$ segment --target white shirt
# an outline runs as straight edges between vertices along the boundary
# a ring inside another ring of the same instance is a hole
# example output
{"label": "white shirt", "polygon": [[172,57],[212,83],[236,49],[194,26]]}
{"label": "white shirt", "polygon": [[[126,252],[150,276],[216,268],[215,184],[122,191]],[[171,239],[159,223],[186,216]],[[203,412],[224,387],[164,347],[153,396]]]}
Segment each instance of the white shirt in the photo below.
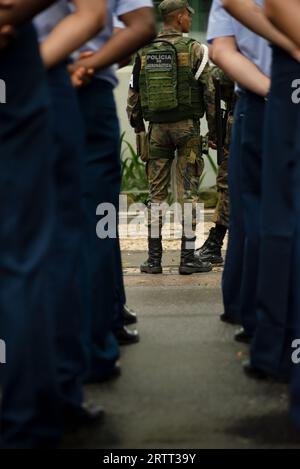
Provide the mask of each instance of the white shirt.
{"label": "white shirt", "polygon": [[[152,0],[108,0],[108,16],[107,25],[102,32],[93,39],[88,42],[80,51],[91,51],[95,52],[102,48],[105,43],[111,38],[115,26],[115,22],[114,17],[118,18],[124,14],[128,13],[137,9],[148,7],[153,7]],[[118,80],[116,74],[116,66],[112,66],[100,71],[95,74],[95,77],[104,80],[109,81],[114,87],[118,85]]]}
{"label": "white shirt", "polygon": [[34,25],[36,28],[39,42],[43,42],[46,38],[56,26],[59,23],[68,15],[70,14],[70,12],[67,0],[60,0],[52,6],[48,8],[34,18]]}
{"label": "white shirt", "polygon": [[[251,31],[235,19],[224,9],[222,0],[213,0],[213,2],[209,17],[209,23],[207,35],[207,40],[211,43],[215,39],[219,37],[234,36],[238,47],[241,53],[257,66],[260,71],[267,76],[270,77],[271,73],[272,51],[268,42],[263,38]],[[260,6],[264,6],[264,0],[256,0],[256,3]]]}

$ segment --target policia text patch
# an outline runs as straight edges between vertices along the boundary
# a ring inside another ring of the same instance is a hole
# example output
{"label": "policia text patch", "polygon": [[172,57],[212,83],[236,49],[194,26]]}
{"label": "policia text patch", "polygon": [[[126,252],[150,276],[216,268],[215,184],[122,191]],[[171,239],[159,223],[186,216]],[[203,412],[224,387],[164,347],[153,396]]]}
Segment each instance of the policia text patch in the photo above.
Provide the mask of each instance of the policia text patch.
{"label": "policia text patch", "polygon": [[153,53],[147,55],[146,58],[146,70],[149,71],[170,71],[172,70],[173,62],[173,58],[172,54],[166,53],[157,52],[153,52]]}

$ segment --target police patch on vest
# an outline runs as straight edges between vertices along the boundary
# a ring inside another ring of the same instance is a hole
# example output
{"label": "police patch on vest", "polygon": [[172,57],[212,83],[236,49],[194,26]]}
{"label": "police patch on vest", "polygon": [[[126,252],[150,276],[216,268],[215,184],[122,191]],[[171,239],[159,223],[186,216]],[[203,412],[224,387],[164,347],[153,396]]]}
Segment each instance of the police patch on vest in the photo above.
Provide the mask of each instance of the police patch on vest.
{"label": "police patch on vest", "polygon": [[159,52],[151,52],[153,53],[147,55],[146,58],[146,67],[145,67],[147,71],[170,71],[172,70],[173,62],[173,58],[172,54],[166,53],[162,53],[158,51]]}

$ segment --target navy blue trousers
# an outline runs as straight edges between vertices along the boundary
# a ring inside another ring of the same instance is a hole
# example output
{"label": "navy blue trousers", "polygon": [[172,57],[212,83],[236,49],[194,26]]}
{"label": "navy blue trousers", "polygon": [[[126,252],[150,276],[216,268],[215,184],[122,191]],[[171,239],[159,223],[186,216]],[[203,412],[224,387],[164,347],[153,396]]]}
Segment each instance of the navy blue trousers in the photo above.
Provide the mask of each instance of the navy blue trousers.
{"label": "navy blue trousers", "polygon": [[260,245],[261,198],[262,164],[265,108],[266,103],[264,99],[247,91],[241,99],[244,101],[244,116],[241,133],[241,158],[242,172],[241,176],[242,194],[242,205],[244,220],[245,234],[246,238],[245,241],[243,267],[241,290],[241,321],[246,333],[252,338],[256,327],[256,312],[257,280],[259,263]]}
{"label": "navy blue trousers", "polygon": [[[297,194],[295,198],[295,233],[294,256],[292,275],[292,313],[293,329],[292,333],[288,333],[287,348],[289,348],[288,340],[300,340],[300,268],[300,163],[300,140],[299,133],[296,139],[295,154],[296,155],[294,178],[295,190]],[[292,365],[290,402],[291,416],[298,429],[300,430],[300,363],[296,363]],[[300,111],[299,104],[295,106],[298,108],[298,118],[295,123],[295,128],[300,129]],[[297,351],[297,358],[299,359],[300,355],[300,351]],[[296,352],[294,348],[289,352],[291,353]],[[299,350],[300,346],[298,345],[297,349]]]}
{"label": "navy blue trousers", "polygon": [[229,237],[222,281],[222,286],[225,315],[228,319],[237,322],[241,322],[241,284],[243,264],[245,238],[242,202],[241,173],[242,175],[241,160],[241,134],[244,115],[244,109],[245,105],[244,100],[239,99],[236,104],[233,131],[229,158],[228,181],[229,186],[230,206]]}
{"label": "navy blue trousers", "polygon": [[21,29],[17,37],[7,50],[0,52],[0,73],[7,86],[7,104],[0,106],[0,218],[0,275],[1,279],[0,298],[0,337],[7,342],[7,365],[1,365],[2,396],[1,417],[1,436],[6,447],[23,448],[51,447],[57,444],[60,434],[58,427],[59,396],[56,377],[56,358],[54,346],[54,336],[55,320],[48,295],[48,285],[47,280],[50,243],[52,239],[54,198],[53,185],[53,171],[54,153],[49,110],[50,105],[46,78],[40,59],[34,29],[30,26]]}
{"label": "navy blue trousers", "polygon": [[253,365],[275,376],[282,378],[288,378],[291,370],[291,342],[294,334],[292,320],[292,287],[294,246],[296,221],[295,202],[299,202],[299,188],[295,182],[295,165],[299,166],[299,156],[295,151],[295,143],[299,129],[296,125],[298,112],[298,106],[292,103],[292,89],[291,85],[294,79],[299,77],[300,65],[286,54],[278,49],[274,48],[271,91],[266,112],[265,136],[262,179],[263,192],[262,198],[261,246],[258,282],[257,305],[257,326],[251,349],[251,361]]}
{"label": "navy blue trousers", "polygon": [[81,174],[82,154],[84,154],[84,131],[78,103],[77,95],[71,84],[65,63],[48,71],[48,79],[53,115],[53,129],[56,147],[56,156],[54,168],[56,213],[50,262],[49,290],[52,297],[52,306],[56,319],[56,346],[58,366],[58,375],[62,404],[66,411],[80,407],[83,399],[82,392],[83,377],[87,365],[84,354],[81,334],[83,329],[83,305],[78,273],[80,266],[83,218],[81,208]]}
{"label": "navy blue trousers", "polygon": [[[116,287],[117,283],[116,266],[118,261],[116,256],[117,240],[107,237],[101,240],[96,233],[96,227],[101,218],[96,214],[97,208],[100,204],[111,204],[115,209],[115,216],[117,211],[120,182],[120,151],[119,126],[113,94],[113,87],[108,82],[95,78],[90,85],[80,90],[79,95],[80,106],[85,125],[86,137],[86,152],[84,160],[83,205],[85,219],[84,250],[84,260],[85,274],[83,279],[85,307],[90,318],[89,331],[86,335],[86,346],[90,356],[90,367],[89,380],[95,380],[100,379],[106,375],[119,357],[119,349],[113,333],[114,322],[116,311]],[[117,228],[117,217],[111,221]]]}

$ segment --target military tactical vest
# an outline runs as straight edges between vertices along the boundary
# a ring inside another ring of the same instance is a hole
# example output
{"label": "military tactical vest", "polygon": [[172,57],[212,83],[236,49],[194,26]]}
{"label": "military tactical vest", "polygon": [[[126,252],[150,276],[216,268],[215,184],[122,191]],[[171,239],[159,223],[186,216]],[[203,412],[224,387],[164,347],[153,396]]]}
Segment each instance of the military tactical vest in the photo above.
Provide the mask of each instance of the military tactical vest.
{"label": "military tactical vest", "polygon": [[173,43],[163,38],[157,39],[143,49],[140,54],[141,58],[141,69],[139,83],[141,103],[144,120],[156,123],[165,123],[176,122],[187,119],[198,119],[203,117],[205,110],[204,105],[202,84],[195,79],[193,71],[192,58],[192,47],[195,40],[188,38],[180,37]]}

